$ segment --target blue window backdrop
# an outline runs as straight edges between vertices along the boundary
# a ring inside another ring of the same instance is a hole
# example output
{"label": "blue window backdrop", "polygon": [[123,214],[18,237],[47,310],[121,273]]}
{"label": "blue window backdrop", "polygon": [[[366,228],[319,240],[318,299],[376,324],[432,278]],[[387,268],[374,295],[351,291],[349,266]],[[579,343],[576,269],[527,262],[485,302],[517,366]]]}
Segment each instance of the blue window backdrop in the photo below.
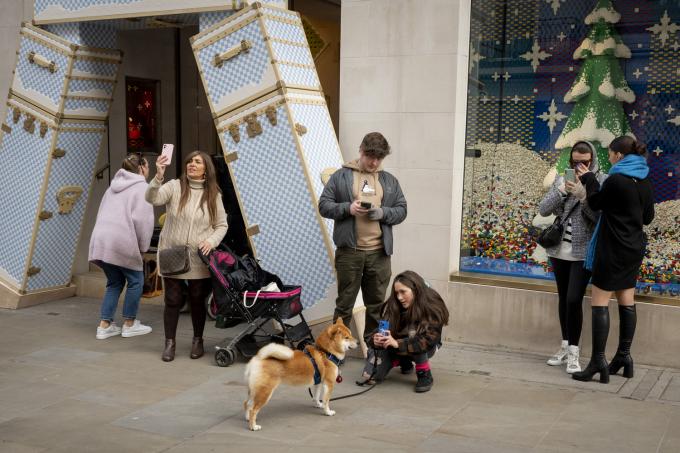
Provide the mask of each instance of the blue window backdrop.
{"label": "blue window backdrop", "polygon": [[[553,278],[544,250],[536,245],[534,225],[538,224],[537,205],[545,193],[544,181],[551,171],[560,171],[560,150],[555,148],[576,103],[564,101],[586,59],[574,59],[574,54],[594,27],[585,20],[604,0],[472,0],[472,10],[466,147],[482,152],[468,152],[466,157],[461,271],[549,279]],[[623,75],[634,96],[633,103],[621,102],[627,123],[638,140],[646,143],[650,152],[648,158],[655,194],[656,219],[647,230],[649,243],[638,281],[638,292],[677,298],[680,292],[680,3],[661,0],[615,0],[610,3],[621,18],[613,26],[631,55],[616,58]]]}

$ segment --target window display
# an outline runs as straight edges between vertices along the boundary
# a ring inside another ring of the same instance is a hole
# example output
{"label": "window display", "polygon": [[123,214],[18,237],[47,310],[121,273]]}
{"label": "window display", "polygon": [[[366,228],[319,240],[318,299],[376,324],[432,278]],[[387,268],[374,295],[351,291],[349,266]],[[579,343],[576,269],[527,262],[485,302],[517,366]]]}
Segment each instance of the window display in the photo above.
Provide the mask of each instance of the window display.
{"label": "window display", "polygon": [[554,278],[544,249],[536,243],[537,231],[553,222],[553,218],[540,217],[537,205],[558,174],[562,176],[568,167],[571,147],[578,141],[587,140],[595,146],[598,168],[606,173],[610,166],[607,156],[607,146],[616,136],[629,135],[648,145],[647,159],[654,188],[656,217],[646,230],[648,242],[637,285],[639,293],[680,298],[680,74],[680,5],[676,2],[631,0],[540,1],[530,0],[472,0],[466,148],[482,151],[466,153],[461,271],[546,279]]}
{"label": "window display", "polygon": [[156,153],[160,152],[159,116],[160,108],[158,98],[160,81],[155,80],[126,77],[127,148],[129,153],[137,152]]}

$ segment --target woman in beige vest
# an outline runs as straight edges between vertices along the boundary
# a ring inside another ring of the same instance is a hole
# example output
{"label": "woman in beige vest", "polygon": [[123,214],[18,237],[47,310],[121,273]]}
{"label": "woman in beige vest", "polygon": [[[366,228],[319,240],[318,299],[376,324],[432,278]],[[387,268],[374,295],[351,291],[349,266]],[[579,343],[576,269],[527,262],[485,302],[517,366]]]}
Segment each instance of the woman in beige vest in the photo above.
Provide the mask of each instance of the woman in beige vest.
{"label": "woman in beige vest", "polygon": [[205,300],[209,295],[212,289],[209,270],[199,257],[198,250],[206,254],[219,245],[227,231],[227,223],[221,195],[216,179],[216,173],[210,157],[201,151],[194,151],[185,158],[183,164],[183,171],[179,179],[175,179],[163,184],[164,171],[169,162],[169,157],[159,156],[156,162],[157,174],[152,179],[146,192],[146,200],[156,206],[166,206],[166,218],[160,236],[158,252],[174,247],[188,245],[190,252],[190,268],[186,273],[163,277],[164,287],[164,324],[166,341],[162,359],[167,362],[172,361],[175,355],[176,335],[180,309],[184,301],[183,288],[185,279],[188,283],[188,300],[190,305],[193,328],[193,338],[190,356],[194,360],[204,355],[203,334],[206,318]]}

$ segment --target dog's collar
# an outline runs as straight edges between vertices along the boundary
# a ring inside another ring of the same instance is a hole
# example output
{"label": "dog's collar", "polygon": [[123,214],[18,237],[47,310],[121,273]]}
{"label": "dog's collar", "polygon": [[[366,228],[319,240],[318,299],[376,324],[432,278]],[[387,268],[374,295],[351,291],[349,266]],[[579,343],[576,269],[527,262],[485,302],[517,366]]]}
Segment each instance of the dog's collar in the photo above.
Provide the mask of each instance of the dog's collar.
{"label": "dog's collar", "polygon": [[331,353],[327,352],[326,353],[326,357],[332,362],[339,368],[342,362],[339,358]]}
{"label": "dog's collar", "polygon": [[344,361],[333,354],[325,350],[320,348],[317,346],[315,346],[316,349],[324,354],[325,354],[326,358],[332,362],[339,368],[340,366],[343,362]]}

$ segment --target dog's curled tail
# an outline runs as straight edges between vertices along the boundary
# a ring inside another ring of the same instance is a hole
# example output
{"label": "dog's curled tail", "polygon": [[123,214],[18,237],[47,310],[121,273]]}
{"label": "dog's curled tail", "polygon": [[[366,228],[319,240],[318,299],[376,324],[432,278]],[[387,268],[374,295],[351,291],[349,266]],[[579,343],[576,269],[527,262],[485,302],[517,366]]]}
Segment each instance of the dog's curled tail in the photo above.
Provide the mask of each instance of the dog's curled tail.
{"label": "dog's curled tail", "polygon": [[272,358],[285,361],[292,359],[294,355],[294,351],[290,348],[283,345],[278,344],[274,343],[270,343],[259,350],[256,356],[261,359]]}
{"label": "dog's curled tail", "polygon": [[262,361],[263,359],[272,358],[284,361],[291,360],[294,355],[294,351],[286,346],[274,343],[270,343],[259,350],[255,357],[250,360],[246,366],[244,374],[246,382],[250,382],[251,375],[257,375]]}

